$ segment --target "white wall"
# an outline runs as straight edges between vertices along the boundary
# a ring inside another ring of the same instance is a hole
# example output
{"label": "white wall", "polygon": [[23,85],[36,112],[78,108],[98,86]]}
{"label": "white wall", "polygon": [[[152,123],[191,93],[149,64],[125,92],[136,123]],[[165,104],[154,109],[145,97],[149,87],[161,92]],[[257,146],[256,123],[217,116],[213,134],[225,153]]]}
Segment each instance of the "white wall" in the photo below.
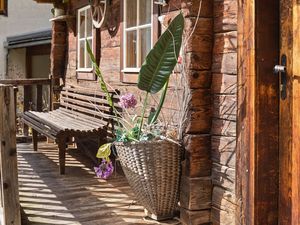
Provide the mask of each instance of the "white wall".
{"label": "white wall", "polygon": [[49,20],[52,16],[51,12],[52,4],[38,4],[32,0],[8,0],[8,17],[0,15],[0,79],[4,78],[6,71],[6,60],[7,52],[4,47],[4,43],[7,37],[17,35],[49,29],[51,28],[51,24]]}

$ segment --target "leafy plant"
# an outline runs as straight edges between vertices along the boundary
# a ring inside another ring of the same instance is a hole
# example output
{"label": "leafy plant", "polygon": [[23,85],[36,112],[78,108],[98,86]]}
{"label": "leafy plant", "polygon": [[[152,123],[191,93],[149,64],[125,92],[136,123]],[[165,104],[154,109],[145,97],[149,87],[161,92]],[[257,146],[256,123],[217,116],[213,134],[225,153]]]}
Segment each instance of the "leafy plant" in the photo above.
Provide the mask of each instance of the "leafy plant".
{"label": "leafy plant", "polygon": [[115,109],[114,106],[113,101],[110,94],[108,90],[108,88],[105,81],[101,71],[98,65],[97,64],[95,57],[92,51],[88,41],[86,39],[87,51],[88,53],[92,62],[94,70],[95,69],[96,74],[99,79],[99,81],[101,89],[106,95],[109,106],[113,108],[113,110]]}
{"label": "leafy plant", "polygon": [[147,102],[149,93],[154,94],[160,91],[165,85],[165,87],[160,103],[156,112],[157,112],[153,118],[153,122],[157,119],[162,107],[164,102],[167,90],[167,86],[166,84],[177,62],[182,42],[182,37],[184,25],[184,18],[181,12],[180,14],[175,17],[165,32],[161,36],[157,42],[147,56],[141,68],[139,75],[138,84],[138,89],[146,91],[146,94],[144,102],[143,107],[142,117],[139,130],[139,136],[143,126],[143,121],[145,114],[145,110],[147,106]]}
{"label": "leafy plant", "polygon": [[[141,90],[146,91],[142,110],[142,114],[139,118],[136,114],[131,120],[128,120],[117,111],[109,92],[102,73],[96,62],[96,61],[88,42],[86,40],[87,50],[93,64],[96,75],[98,76],[100,85],[102,90],[107,96],[108,103],[112,108],[119,123],[118,127],[115,131],[116,141],[121,142],[144,141],[150,140],[161,136],[163,133],[159,127],[155,127],[154,124],[158,118],[166,98],[170,76],[174,68],[177,63],[182,42],[182,37],[184,26],[184,18],[181,12],[180,14],[175,17],[165,32],[161,36],[147,56],[140,70],[137,87]],[[156,109],[151,110],[148,119],[148,125],[142,132],[149,95],[157,93],[162,90],[162,91],[159,103]],[[133,94],[128,94],[120,97],[119,106],[122,108],[130,115],[126,110],[134,109],[137,102]],[[107,144],[100,147],[97,156],[97,157],[105,159],[105,164],[108,160],[107,155],[111,153],[111,145]]]}

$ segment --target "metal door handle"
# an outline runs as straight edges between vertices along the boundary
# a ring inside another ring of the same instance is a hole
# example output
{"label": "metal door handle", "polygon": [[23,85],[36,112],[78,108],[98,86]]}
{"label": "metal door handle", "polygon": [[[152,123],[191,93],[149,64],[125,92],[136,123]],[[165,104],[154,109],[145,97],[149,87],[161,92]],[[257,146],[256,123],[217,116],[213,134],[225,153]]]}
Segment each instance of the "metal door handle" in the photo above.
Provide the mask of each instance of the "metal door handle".
{"label": "metal door handle", "polygon": [[286,73],[286,66],[280,65],[275,65],[273,70],[274,74],[282,73],[282,72]]}
{"label": "metal door handle", "polygon": [[273,69],[274,74],[279,74],[280,76],[280,96],[282,100],[285,100],[287,96],[286,85],[287,87],[287,77],[286,60],[286,55],[282,55],[281,60],[281,65],[275,65]]}

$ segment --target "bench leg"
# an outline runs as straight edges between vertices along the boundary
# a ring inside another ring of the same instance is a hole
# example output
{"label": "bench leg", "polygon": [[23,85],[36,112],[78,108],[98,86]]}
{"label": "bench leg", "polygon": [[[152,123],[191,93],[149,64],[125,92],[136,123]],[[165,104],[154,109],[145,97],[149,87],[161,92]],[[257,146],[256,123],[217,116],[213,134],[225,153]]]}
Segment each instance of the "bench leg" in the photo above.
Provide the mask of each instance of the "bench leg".
{"label": "bench leg", "polygon": [[61,175],[65,174],[65,161],[66,145],[66,138],[61,138],[58,140],[59,156],[59,165],[60,173]]}
{"label": "bench leg", "polygon": [[34,152],[35,151],[39,150],[38,149],[38,135],[37,130],[36,132],[33,128],[32,130],[32,139]]}

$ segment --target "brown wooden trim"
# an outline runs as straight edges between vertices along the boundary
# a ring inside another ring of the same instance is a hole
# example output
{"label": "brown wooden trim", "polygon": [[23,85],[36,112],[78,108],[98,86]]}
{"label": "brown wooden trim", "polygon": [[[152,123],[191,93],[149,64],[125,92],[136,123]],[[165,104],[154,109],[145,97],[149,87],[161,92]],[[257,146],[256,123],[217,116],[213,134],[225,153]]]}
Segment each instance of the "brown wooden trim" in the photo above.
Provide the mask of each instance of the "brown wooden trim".
{"label": "brown wooden trim", "polygon": [[45,44],[47,45],[42,45],[34,46],[26,48],[26,53],[27,51],[28,56],[43,55],[49,55],[50,57],[51,49],[51,45],[49,44]]}
{"label": "brown wooden trim", "polygon": [[278,61],[279,38],[279,0],[276,2],[269,0],[251,0],[247,1],[239,1],[238,10],[238,40],[239,44],[238,55],[238,117],[237,132],[238,136],[237,149],[237,166],[236,183],[237,201],[238,207],[236,215],[236,224],[248,225],[278,224],[278,202],[279,192],[278,187],[279,151],[278,147],[279,135],[278,131],[279,121],[278,77],[274,76],[272,71],[273,67]]}
{"label": "brown wooden trim", "polygon": [[255,188],[254,192],[255,196],[255,225],[266,224],[278,224],[278,208],[279,186],[279,81],[278,76],[274,75],[273,71],[274,65],[278,64],[279,54],[279,0],[256,0],[255,11],[256,9],[255,39],[255,49],[256,47],[255,62],[256,71],[255,78],[256,82],[255,93],[256,97],[255,104],[256,121],[255,126],[255,161],[254,170]]}
{"label": "brown wooden trim", "polygon": [[236,197],[237,201],[236,224],[247,225],[254,225],[254,160],[255,138],[255,90],[254,92],[255,84],[255,7],[255,0],[250,0],[246,1],[238,1],[238,64],[238,112],[237,131],[236,170]]}
{"label": "brown wooden trim", "polygon": [[0,15],[3,15],[8,16],[8,0],[0,0],[1,4],[0,5]]}
{"label": "brown wooden trim", "polygon": [[[124,69],[124,61],[123,52],[125,47],[123,42],[124,38],[123,32],[124,30],[123,26],[124,21],[124,17],[123,13],[124,9],[124,0],[121,0],[120,3],[120,33],[120,81],[124,83],[137,83],[137,74],[135,73],[125,73],[121,71]],[[153,43],[156,43],[160,35],[161,30],[158,18],[160,14],[160,10],[158,5],[153,2],[153,8],[152,33],[152,38]]]}
{"label": "brown wooden trim", "polygon": [[300,6],[299,1],[285,0],[280,1],[281,18],[280,22],[281,30],[281,47],[280,51],[281,55],[286,55],[287,61],[287,98],[280,101],[280,177],[279,220],[279,225],[300,225],[300,150],[300,142],[299,138],[300,128],[300,81],[299,83],[300,67],[299,59],[300,55],[300,42],[299,38],[300,22]]}
{"label": "brown wooden trim", "polygon": [[43,78],[34,78],[30,79],[10,79],[0,80],[0,84],[3,84],[17,86],[21,86],[42,85],[50,85],[51,83],[51,79]]}

